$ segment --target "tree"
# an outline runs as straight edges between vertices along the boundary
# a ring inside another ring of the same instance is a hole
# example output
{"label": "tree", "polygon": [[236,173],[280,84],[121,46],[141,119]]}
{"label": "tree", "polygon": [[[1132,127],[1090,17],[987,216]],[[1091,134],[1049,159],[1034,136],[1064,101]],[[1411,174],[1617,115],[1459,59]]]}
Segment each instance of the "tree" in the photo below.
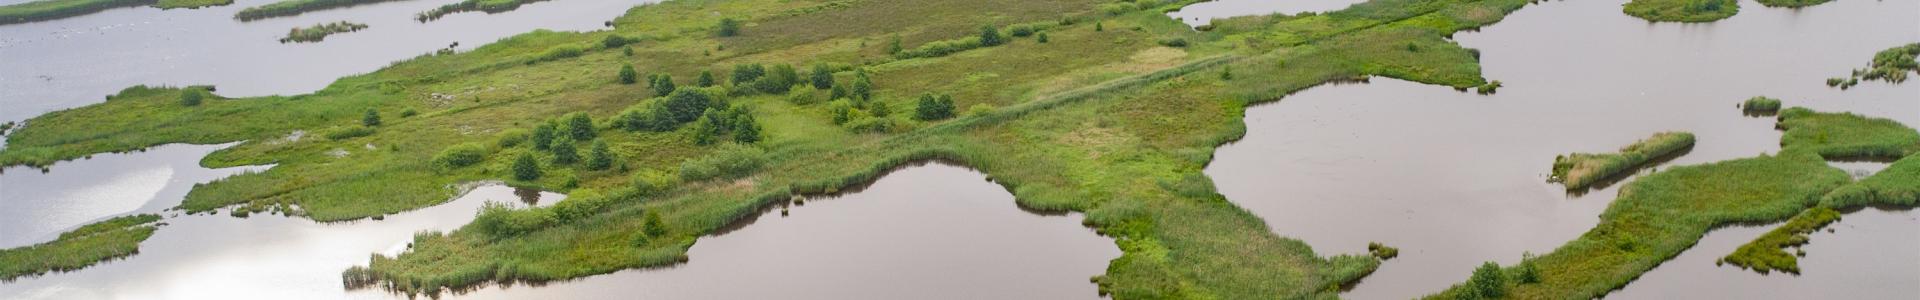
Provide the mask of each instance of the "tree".
{"label": "tree", "polygon": [[1540,276],[1535,261],[1535,257],[1530,253],[1523,254],[1523,259],[1519,267],[1520,274],[1518,276],[1517,281],[1522,284],[1540,283]]}
{"label": "tree", "polygon": [[832,117],[832,122],[837,125],[844,124],[850,121],[853,108],[850,101],[843,99],[833,101],[828,104]]}
{"label": "tree", "polygon": [[1468,282],[1468,292],[1476,296],[1480,299],[1497,299],[1504,296],[1505,280],[1504,275],[1496,262],[1486,262],[1474,271]]}
{"label": "tree", "polygon": [[655,80],[651,83],[654,94],[655,97],[666,96],[672,93],[677,89],[674,84],[671,75],[662,74],[655,78]]}
{"label": "tree", "polygon": [[595,129],[590,116],[583,112],[576,112],[567,115],[567,132],[574,140],[581,141],[591,140],[595,138]]}
{"label": "tree", "polygon": [[718,141],[728,130],[731,123],[727,119],[724,113],[717,110],[709,109],[703,115],[696,131],[695,142],[699,145],[710,145]]}
{"label": "tree", "polygon": [[823,90],[833,88],[833,71],[824,63],[816,63],[812,70],[811,81],[814,88]]}
{"label": "tree", "polygon": [[618,73],[619,82],[623,84],[632,84],[637,83],[637,73],[631,64],[624,64]]}
{"label": "tree", "polygon": [[732,72],[731,81],[735,86],[748,84],[766,74],[765,67],[759,64],[742,64],[735,66]]}
{"label": "tree", "polygon": [[665,107],[674,124],[679,124],[693,121],[700,117],[711,105],[711,98],[704,93],[688,90],[684,91],[677,91],[670,96],[667,101]]}
{"label": "tree", "polygon": [[979,36],[980,44],[987,47],[1000,45],[1006,43],[1006,38],[1000,34],[995,26],[989,25],[983,25]]}
{"label": "tree", "polygon": [[782,94],[787,93],[794,84],[799,80],[797,71],[790,65],[780,64],[773,67],[757,80],[753,81],[755,89],[763,93],[774,94]]}
{"label": "tree", "polygon": [[184,90],[183,90],[180,96],[180,101],[183,106],[191,107],[201,105],[203,98],[203,93],[200,89],[194,88],[189,88]]}
{"label": "tree", "polygon": [[851,89],[849,97],[856,98],[856,100],[871,100],[872,85],[869,79],[863,75],[857,75]]}
{"label": "tree", "polygon": [[740,27],[739,21],[731,18],[722,18],[717,25],[717,35],[723,37],[730,37],[738,35]]}
{"label": "tree", "polygon": [[717,84],[716,80],[713,74],[710,70],[702,70],[696,82],[697,86],[702,87],[709,87],[713,86]]}
{"label": "tree", "polygon": [[368,108],[365,113],[362,120],[362,124],[366,126],[377,126],[381,125],[381,118],[378,113],[376,109]]}
{"label": "tree", "polygon": [[868,112],[875,117],[884,118],[888,116],[891,112],[885,101],[873,101],[869,105]]}
{"label": "tree", "polygon": [[591,170],[604,170],[610,168],[614,160],[613,154],[610,151],[609,146],[604,140],[600,140],[593,143],[587,159],[587,168]]}
{"label": "tree", "polygon": [[553,163],[557,165],[571,164],[578,161],[580,157],[578,153],[575,140],[568,136],[562,135],[554,140],[552,145],[549,147],[554,156]]}
{"label": "tree", "polygon": [[644,216],[643,231],[647,236],[656,238],[665,235],[667,231],[658,213],[649,209]]}
{"label": "tree", "polygon": [[750,113],[742,113],[734,116],[734,141],[737,142],[747,144],[755,143],[761,140],[761,130],[760,126]]}
{"label": "tree", "polygon": [[535,180],[541,177],[541,171],[536,160],[531,153],[522,153],[515,161],[512,167],[515,179],[523,181]]}
{"label": "tree", "polygon": [[849,93],[847,89],[844,85],[833,85],[830,90],[828,101],[835,100],[845,98],[849,96]]}
{"label": "tree", "polygon": [[544,150],[548,149],[552,141],[557,134],[557,126],[553,123],[547,122],[536,126],[531,138],[531,141],[535,149]]}
{"label": "tree", "polygon": [[915,118],[920,120],[927,121],[945,119],[953,116],[955,108],[950,96],[945,96],[937,98],[930,94],[925,94],[919,99],[915,114]]}

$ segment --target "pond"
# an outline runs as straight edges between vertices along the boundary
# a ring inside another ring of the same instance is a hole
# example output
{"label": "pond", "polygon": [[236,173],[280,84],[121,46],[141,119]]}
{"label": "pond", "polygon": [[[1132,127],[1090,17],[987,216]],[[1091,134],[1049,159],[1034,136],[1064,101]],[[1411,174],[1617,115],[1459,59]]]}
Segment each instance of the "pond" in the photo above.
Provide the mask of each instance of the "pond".
{"label": "pond", "polygon": [[174,144],[155,147],[140,152],[99,154],[87,159],[59,163],[46,170],[29,167],[10,167],[0,171],[0,248],[11,248],[51,241],[61,233],[80,226],[112,217],[137,213],[157,213],[177,205],[194,185],[245,172],[263,171],[266,167],[242,167],[215,169],[201,168],[198,163],[199,158],[230,145],[198,145]]}
{"label": "pond", "polygon": [[[297,16],[240,22],[231,18],[239,9],[271,3],[277,0],[237,0],[231,5],[194,9],[162,10],[150,7],[118,8],[76,17],[32,23],[0,25],[0,71],[0,104],[0,122],[24,120],[47,112],[102,102],[105,96],[135,85],[215,85],[221,95],[233,97],[301,94],[319,90],[339,77],[370,72],[396,61],[437,51],[457,42],[461,51],[506,37],[539,29],[579,31],[605,29],[605,23],[625,13],[628,8],[655,0],[551,1],[528,4],[514,11],[496,14],[459,13],[426,24],[413,20],[414,14],[461,0],[422,0],[389,2],[312,12]],[[318,43],[279,43],[291,28],[345,20],[371,26],[364,30],[330,36]]]}
{"label": "pond", "polygon": [[1306,12],[1323,12],[1339,10],[1358,3],[1366,2],[1366,0],[1218,0],[1192,4],[1174,12],[1168,12],[1169,16],[1186,23],[1191,26],[1199,26],[1209,24],[1213,19],[1252,15],[1263,15],[1276,13],[1291,14]]}
{"label": "pond", "polygon": [[[1751,2],[1734,18],[1707,24],[1654,24],[1619,13],[1620,1],[1549,1],[1531,5],[1481,32],[1457,34],[1460,44],[1481,50],[1485,76],[1506,83],[1497,94],[1486,96],[1380,77],[1370,83],[1320,86],[1247,110],[1247,137],[1221,149],[1207,171],[1226,197],[1265,219],[1277,234],[1303,240],[1322,253],[1364,253],[1368,242],[1379,241],[1403,251],[1342,296],[1357,299],[1405,299],[1436,292],[1463,280],[1482,262],[1517,263],[1524,252],[1545,253],[1589,230],[1618,191],[1617,185],[1574,194],[1545,181],[1554,156],[1570,152],[1608,152],[1660,131],[1690,131],[1700,138],[1693,150],[1663,165],[1696,164],[1777,152],[1779,135],[1772,118],[1744,117],[1735,105],[1748,97],[1763,95],[1784,99],[1787,105],[1889,118],[1920,126],[1920,85],[1872,82],[1844,91],[1825,87],[1823,80],[1864,65],[1877,50],[1919,40],[1920,1],[1840,1],[1798,10],[1767,8]],[[1856,259],[1843,253],[1862,250],[1834,249],[1836,259]],[[1910,259],[1885,263],[1920,264]],[[1734,284],[1711,289],[1740,289]]]}
{"label": "pond", "polygon": [[615,297],[641,299],[1098,299],[1097,288],[1088,278],[1103,274],[1108,261],[1121,255],[1113,242],[1080,225],[1081,215],[1047,215],[1028,212],[1017,206],[1011,193],[971,169],[940,164],[908,167],[884,176],[865,189],[838,196],[811,197],[798,204],[781,205],[742,222],[737,229],[700,239],[688,252],[689,262],[664,268],[631,270],[538,286],[489,287],[453,297],[477,299],[570,299]]}

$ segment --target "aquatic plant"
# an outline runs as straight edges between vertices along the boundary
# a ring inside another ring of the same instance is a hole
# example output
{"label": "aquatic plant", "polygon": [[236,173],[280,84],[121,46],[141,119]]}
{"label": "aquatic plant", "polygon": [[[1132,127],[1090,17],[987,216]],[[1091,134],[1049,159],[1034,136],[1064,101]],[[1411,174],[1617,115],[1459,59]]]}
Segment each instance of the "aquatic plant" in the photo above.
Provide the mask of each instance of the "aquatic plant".
{"label": "aquatic plant", "polygon": [[334,34],[357,31],[369,27],[363,24],[340,21],[338,22],[317,24],[309,27],[297,27],[290,30],[287,35],[279,40],[282,43],[298,42],[302,43],[317,42],[323,41],[326,37]]}
{"label": "aquatic plant", "polygon": [[307,12],[349,7],[353,6],[403,0],[284,0],[264,5],[244,8],[234,15],[235,19],[245,22],[277,17],[295,16]]}
{"label": "aquatic plant", "polygon": [[1737,1],[1731,0],[1632,0],[1623,6],[1623,13],[1653,22],[1711,22],[1730,17],[1738,13],[1739,9]]}
{"label": "aquatic plant", "polygon": [[1741,106],[1742,110],[1746,113],[1752,115],[1772,115],[1777,113],[1781,107],[1782,102],[1778,99],[1762,96],[1755,96],[1744,101]]}
{"label": "aquatic plant", "polygon": [[1627,171],[1660,157],[1689,148],[1694,144],[1695,138],[1691,133],[1681,132],[1662,132],[1624,147],[1613,153],[1573,153],[1556,157],[1548,181],[1553,182],[1562,182],[1568,190],[1582,189],[1603,179],[1621,175],[1622,171]]}
{"label": "aquatic plant", "polygon": [[117,217],[87,225],[62,234],[53,241],[18,248],[0,249],[0,280],[10,281],[25,276],[32,276],[49,272],[77,270],[109,259],[128,256],[138,253],[138,244],[151,236],[156,229],[148,224],[157,222],[162,218],[152,213]]}
{"label": "aquatic plant", "polygon": [[464,12],[479,11],[491,14],[515,10],[523,5],[536,2],[549,1],[547,0],[465,0],[460,2],[444,5],[415,15],[416,21],[423,23],[435,20],[450,14]]}
{"label": "aquatic plant", "polygon": [[1920,72],[1920,63],[1916,63],[1916,57],[1920,57],[1920,43],[1912,43],[1883,50],[1876,53],[1867,68],[1853,71],[1849,77],[1841,77],[1829,78],[1826,82],[1828,86],[1846,89],[1858,84],[1859,80],[1879,80],[1895,84],[1903,83],[1912,72]]}

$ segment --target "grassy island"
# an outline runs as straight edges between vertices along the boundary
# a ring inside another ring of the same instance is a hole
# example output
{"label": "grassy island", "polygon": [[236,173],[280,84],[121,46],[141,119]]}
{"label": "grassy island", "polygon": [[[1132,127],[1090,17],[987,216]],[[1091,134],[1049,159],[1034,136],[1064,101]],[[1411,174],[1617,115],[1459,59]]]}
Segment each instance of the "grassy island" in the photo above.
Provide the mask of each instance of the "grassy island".
{"label": "grassy island", "polygon": [[1784,7],[1795,8],[1812,6],[1830,2],[1833,0],[1758,0],[1758,2],[1765,6],[1772,7]]}
{"label": "grassy island", "polygon": [[280,39],[280,43],[299,42],[319,42],[323,40],[328,36],[339,33],[352,32],[367,28],[368,26],[363,24],[341,21],[339,22],[318,24],[313,26],[294,28],[290,30],[287,36]]}
{"label": "grassy island", "polygon": [[[569,199],[541,209],[488,209],[459,231],[418,235],[411,251],[342,274],[351,284],[425,293],[492,282],[558,280],[681,262],[696,239],[793,195],[835,192],[874,180],[893,167],[936,158],[975,168],[1011,190],[1020,205],[1034,210],[1077,212],[1123,251],[1094,282],[1115,299],[1186,298],[1327,298],[1380,266],[1374,253],[1322,254],[1297,240],[1276,235],[1257,217],[1217,194],[1203,170],[1215,148],[1244,135],[1244,108],[1323,83],[1381,76],[1464,89],[1487,84],[1473,53],[1447,39],[1452,33],[1487,26],[1529,3],[1524,0],[1378,0],[1327,13],[1256,16],[1219,20],[1211,31],[1199,32],[1162,14],[1189,1],[1012,0],[950,1],[678,0],[634,7],[603,32],[530,32],[464,52],[427,55],[337,81],[313,94],[208,100],[182,106],[187,89],[134,87],[105,102],[46,114],[9,136],[0,165],[45,165],[94,153],[131,150],[169,143],[245,142],[209,155],[201,164],[213,167],[274,163],[273,169],[218,180],[192,189],[180,208],[194,212],[233,206],[300,205],[302,215],[320,221],[348,220],[401,212],[448,201],[459,183],[489,179],[569,193]],[[288,132],[355,132],[286,142]]]}
{"label": "grassy island", "polygon": [[1902,83],[1908,78],[1910,72],[1920,72],[1920,62],[1916,62],[1916,57],[1920,57],[1920,43],[1915,43],[1890,48],[1877,52],[1867,68],[1854,70],[1849,77],[1839,77],[1827,79],[1827,85],[1844,89],[1857,85],[1860,80],[1880,80],[1895,84]]}
{"label": "grassy island", "polygon": [[465,0],[457,3],[444,5],[416,15],[415,19],[420,22],[427,22],[438,19],[447,15],[456,13],[477,11],[489,13],[500,13],[514,10],[525,4],[550,0]]}
{"label": "grassy island", "polygon": [[1563,183],[1568,190],[1584,189],[1595,183],[1605,179],[1618,177],[1657,158],[1680,152],[1693,146],[1695,139],[1691,133],[1681,132],[1662,132],[1624,147],[1615,153],[1574,153],[1556,157],[1549,181]]}
{"label": "grassy island", "polygon": [[159,215],[143,214],[115,218],[81,227],[61,235],[54,241],[18,248],[0,249],[0,280],[12,280],[20,277],[37,275],[49,272],[75,270],[107,260],[132,255],[138,252],[138,244],[152,235],[156,227],[147,225],[161,220]]}
{"label": "grassy island", "polygon": [[1819,113],[1800,107],[1781,112],[1779,127],[1787,131],[1778,154],[1698,165],[1678,166],[1643,177],[1621,188],[1619,197],[1602,213],[1600,223],[1593,229],[1546,255],[1529,258],[1519,265],[1492,269],[1427,299],[1584,299],[1597,298],[1624,286],[1647,271],[1693,246],[1710,229],[1731,224],[1773,222],[1791,218],[1797,219],[1722,261],[1762,268],[1794,271],[1790,261],[1778,262],[1783,253],[1767,253],[1805,239],[1793,235],[1814,230],[1838,216],[1825,210],[1837,203],[1864,202],[1912,203],[1920,188],[1911,165],[1883,172],[1869,179],[1853,183],[1845,172],[1825,164],[1826,160],[1868,157],[1899,157],[1920,153],[1920,133],[1890,120],[1863,117],[1845,113]]}
{"label": "grassy island", "polygon": [[148,6],[164,9],[183,8],[196,8],[231,4],[233,0],[38,0],[22,3],[0,6],[0,25],[25,23],[52,20],[89,14],[114,8]]}
{"label": "grassy island", "polygon": [[270,18],[293,16],[308,12],[349,7],[360,5],[405,0],[285,0],[264,5],[244,8],[235,14],[234,18],[243,21],[251,21]]}
{"label": "grassy island", "polygon": [[1629,15],[1654,22],[1684,22],[1688,23],[1711,22],[1730,17],[1738,13],[1739,8],[1737,0],[1633,0],[1623,6],[1623,12]]}

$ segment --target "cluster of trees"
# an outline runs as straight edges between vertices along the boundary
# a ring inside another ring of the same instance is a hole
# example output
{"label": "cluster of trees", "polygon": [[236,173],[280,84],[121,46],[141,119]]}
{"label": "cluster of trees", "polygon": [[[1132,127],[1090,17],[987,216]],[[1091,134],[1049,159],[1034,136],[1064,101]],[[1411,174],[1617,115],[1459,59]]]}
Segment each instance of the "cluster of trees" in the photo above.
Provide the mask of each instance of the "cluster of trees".
{"label": "cluster of trees", "polygon": [[1025,37],[1039,35],[1038,42],[1046,43],[1047,39],[1043,30],[1052,25],[1044,24],[1021,24],[1008,27],[1011,37],[1001,33],[999,28],[991,25],[983,25],[976,35],[955,39],[928,42],[918,47],[910,49],[903,48],[898,37],[894,37],[890,42],[888,51],[893,56],[900,59],[935,57],[945,56],[962,51],[985,47],[992,47],[1006,44],[1014,37]]}
{"label": "cluster of trees", "polygon": [[696,126],[695,142],[700,145],[710,145],[720,141],[721,139],[731,137],[732,141],[745,144],[755,143],[761,140],[761,127],[747,109],[742,106],[735,106],[725,109],[707,109]]}
{"label": "cluster of trees", "polygon": [[[755,143],[762,139],[762,127],[744,107],[733,107],[726,104],[710,89],[677,88],[669,75],[653,76],[654,95],[664,97],[650,100],[626,109],[612,122],[618,127],[631,131],[667,132],[676,130],[690,122],[695,122],[696,143],[707,145],[726,140],[742,143]],[[783,93],[798,81],[798,74],[791,66],[779,65],[769,69],[760,64],[736,66],[733,76],[737,88],[742,84],[753,86],[753,90],[777,90]],[[699,84],[703,87],[714,85],[712,72],[702,72]]]}
{"label": "cluster of trees", "polygon": [[[530,135],[514,131],[503,134],[499,143],[504,147],[510,147],[524,143],[529,144],[533,150],[547,152],[552,155],[551,165],[567,165],[584,162],[582,165],[589,170],[605,170],[611,167],[616,158],[609,145],[603,140],[595,140],[597,133],[593,121],[590,116],[581,111],[564,116],[559,120],[550,120],[535,127]],[[534,180],[540,178],[542,174],[538,160],[531,153],[524,153],[516,159],[512,167],[515,180]],[[581,143],[590,143],[585,157],[580,152]]]}
{"label": "cluster of trees", "polygon": [[926,121],[938,120],[950,118],[955,115],[956,107],[951,95],[941,95],[937,97],[931,94],[923,94],[919,99],[916,111],[915,118],[919,120]]}

